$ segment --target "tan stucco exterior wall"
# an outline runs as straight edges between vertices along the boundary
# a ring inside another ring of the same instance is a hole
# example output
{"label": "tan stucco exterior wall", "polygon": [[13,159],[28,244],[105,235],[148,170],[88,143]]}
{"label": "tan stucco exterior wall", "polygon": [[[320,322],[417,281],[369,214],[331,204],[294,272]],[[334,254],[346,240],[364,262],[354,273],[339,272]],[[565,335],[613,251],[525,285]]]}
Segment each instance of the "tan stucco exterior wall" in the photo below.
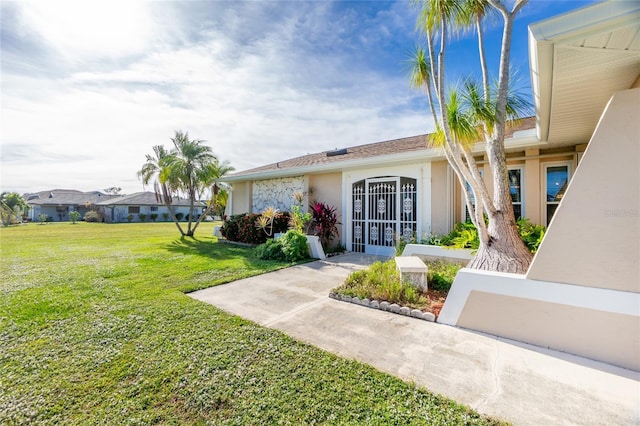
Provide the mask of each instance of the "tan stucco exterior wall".
{"label": "tan stucco exterior wall", "polygon": [[[339,217],[343,209],[342,200],[342,194],[343,190],[342,185],[342,173],[337,172],[335,173],[313,175],[308,175],[309,198],[311,202],[316,201],[325,203],[336,208],[336,211],[339,216],[338,220],[341,224],[345,222],[345,218]],[[343,234],[342,229],[342,224],[337,227],[340,231],[340,239]]]}
{"label": "tan stucco exterior wall", "polygon": [[439,235],[447,234],[450,230],[451,200],[452,194],[448,194],[447,187],[449,169],[448,162],[445,161],[431,162],[431,233]]}
{"label": "tan stucco exterior wall", "polygon": [[640,180],[640,121],[637,116],[640,109],[640,88],[616,93],[605,110],[579,166],[551,223],[548,231],[528,271],[527,279],[568,283],[577,285],[640,293],[640,192],[638,188]]}
{"label": "tan stucco exterior wall", "polygon": [[232,206],[230,214],[241,214],[245,213],[250,212],[251,208],[251,181],[247,182],[239,182],[233,183],[232,190]]}
{"label": "tan stucco exterior wall", "polygon": [[640,322],[636,316],[601,311],[579,307],[476,291],[471,291],[457,325],[459,326],[571,353],[640,371]]}

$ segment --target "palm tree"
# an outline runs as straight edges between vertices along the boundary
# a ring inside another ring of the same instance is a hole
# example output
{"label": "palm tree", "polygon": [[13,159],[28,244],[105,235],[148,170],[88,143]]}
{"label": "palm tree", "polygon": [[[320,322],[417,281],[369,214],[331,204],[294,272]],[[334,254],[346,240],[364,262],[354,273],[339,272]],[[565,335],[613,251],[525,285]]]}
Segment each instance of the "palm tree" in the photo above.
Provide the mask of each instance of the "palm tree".
{"label": "palm tree", "polygon": [[21,222],[22,215],[29,207],[21,195],[15,192],[10,193],[8,192],[3,192],[0,196],[0,212],[2,224],[6,226],[10,225],[15,217],[16,222]]}
{"label": "palm tree", "polygon": [[145,163],[137,173],[137,177],[142,180],[143,186],[148,184],[153,181],[153,186],[157,201],[162,203],[166,206],[171,217],[183,237],[185,234],[175,214],[173,207],[172,189],[167,181],[162,181],[161,176],[165,161],[169,154],[165,147],[161,145],[155,145],[153,148],[153,155],[147,154]]}
{"label": "palm tree", "polygon": [[196,203],[207,191],[211,190],[211,197],[215,197],[218,191],[217,183],[220,178],[234,169],[226,162],[220,162],[209,146],[205,145],[203,140],[190,140],[188,134],[177,130],[173,139],[171,138],[174,148],[160,162],[159,182],[176,191],[183,193],[188,197],[190,205],[189,210],[187,229],[182,235],[192,237],[199,224],[210,212],[215,203],[209,202],[206,210],[201,214],[195,210]]}
{"label": "palm tree", "polygon": [[[513,212],[509,187],[504,138],[508,115],[518,108],[509,107],[509,68],[511,36],[515,16],[529,0],[517,0],[510,12],[501,0],[422,0],[418,26],[426,36],[429,66],[418,65],[420,61],[426,61],[425,55],[416,56],[414,72],[410,81],[413,86],[425,88],[429,97],[430,89],[435,92],[438,110],[434,115],[437,130],[444,153],[465,192],[466,202],[472,220],[479,230],[480,247],[468,266],[473,268],[522,273],[526,272],[532,257],[519,237]],[[454,30],[469,26],[472,21],[479,32],[479,50],[483,75],[483,87],[465,82],[465,91],[459,95],[446,94],[444,77],[446,50],[449,33]],[[491,10],[497,10],[503,17],[504,25],[497,90],[490,90],[482,37],[482,22]],[[490,195],[470,150],[469,129],[476,129],[477,141],[484,139],[493,181],[494,193]],[[439,38],[439,49],[436,57],[434,43]],[[430,71],[430,79],[426,77],[426,70]],[[471,200],[474,196],[477,201],[474,206]],[[489,223],[485,227],[485,214]],[[460,108],[466,104],[464,113]],[[417,73],[419,78],[413,78]]]}

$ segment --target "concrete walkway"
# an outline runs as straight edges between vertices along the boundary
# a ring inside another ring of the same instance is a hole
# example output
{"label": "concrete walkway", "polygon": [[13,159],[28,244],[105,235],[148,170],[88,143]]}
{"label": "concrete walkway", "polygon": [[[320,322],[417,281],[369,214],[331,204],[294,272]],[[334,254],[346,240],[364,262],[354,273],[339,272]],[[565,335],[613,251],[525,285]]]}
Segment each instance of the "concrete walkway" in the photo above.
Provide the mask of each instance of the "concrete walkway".
{"label": "concrete walkway", "polygon": [[192,297],[266,326],[280,330],[291,336],[344,357],[355,359],[473,408],[480,412],[521,425],[636,425],[640,424],[640,373],[566,354],[466,330],[406,317],[330,299],[328,292],[341,283],[348,274],[373,262],[377,257],[355,254],[347,254],[191,293]]}

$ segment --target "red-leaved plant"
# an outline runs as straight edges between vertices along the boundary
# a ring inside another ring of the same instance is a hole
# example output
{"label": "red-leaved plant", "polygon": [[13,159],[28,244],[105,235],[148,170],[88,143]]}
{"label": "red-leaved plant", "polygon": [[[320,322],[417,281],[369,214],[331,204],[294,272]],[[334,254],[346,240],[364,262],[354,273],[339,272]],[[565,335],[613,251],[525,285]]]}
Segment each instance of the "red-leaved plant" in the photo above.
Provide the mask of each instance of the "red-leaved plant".
{"label": "red-leaved plant", "polygon": [[325,250],[328,248],[333,237],[337,237],[339,233],[337,225],[339,224],[335,207],[333,207],[321,202],[315,202],[311,207],[312,218],[311,225],[315,235],[319,237],[322,245]]}

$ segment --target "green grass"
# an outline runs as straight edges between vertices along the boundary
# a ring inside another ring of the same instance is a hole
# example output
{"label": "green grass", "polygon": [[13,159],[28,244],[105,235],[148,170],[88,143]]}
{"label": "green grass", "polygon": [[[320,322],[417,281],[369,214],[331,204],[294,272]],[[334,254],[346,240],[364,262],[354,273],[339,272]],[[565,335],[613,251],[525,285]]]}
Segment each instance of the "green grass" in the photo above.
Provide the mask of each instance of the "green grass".
{"label": "green grass", "polygon": [[454,403],[351,360],[346,360],[294,340],[279,332],[227,314],[213,307],[190,298],[183,293],[287,266],[282,263],[256,260],[250,248],[220,243],[211,237],[212,223],[201,224],[196,239],[180,239],[173,224],[160,223],[130,224],[57,223],[44,225],[33,224],[0,229],[0,424],[404,424],[490,424],[495,422]]}
{"label": "green grass", "polygon": [[365,269],[351,273],[343,284],[331,290],[336,293],[349,296],[389,302],[421,310],[431,310],[431,304],[435,302],[443,302],[458,271],[462,266],[458,264],[441,261],[429,261],[425,263],[428,267],[427,279],[429,288],[428,292],[422,292],[412,285],[406,282],[402,282],[397,271],[395,261],[391,260],[384,262],[376,262]]}

